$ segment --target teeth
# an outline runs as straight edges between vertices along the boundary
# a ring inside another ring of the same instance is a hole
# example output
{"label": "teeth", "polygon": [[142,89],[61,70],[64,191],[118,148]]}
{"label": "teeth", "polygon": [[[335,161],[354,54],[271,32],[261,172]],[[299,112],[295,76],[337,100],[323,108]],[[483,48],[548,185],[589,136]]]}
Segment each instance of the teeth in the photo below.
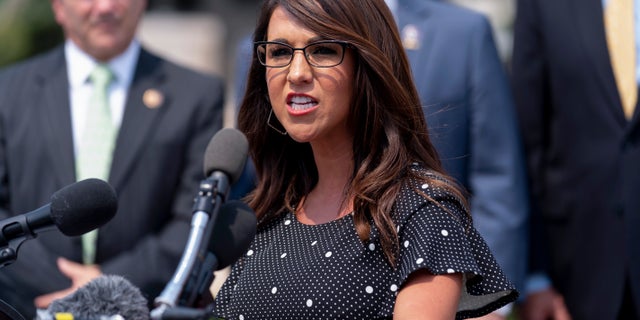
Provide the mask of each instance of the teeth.
{"label": "teeth", "polygon": [[312,102],[312,99],[308,97],[300,96],[293,96],[291,99],[291,103],[299,104],[303,104]]}
{"label": "teeth", "polygon": [[302,110],[307,109],[312,107],[316,104],[313,99],[303,96],[293,96],[290,101],[291,107],[295,110]]}

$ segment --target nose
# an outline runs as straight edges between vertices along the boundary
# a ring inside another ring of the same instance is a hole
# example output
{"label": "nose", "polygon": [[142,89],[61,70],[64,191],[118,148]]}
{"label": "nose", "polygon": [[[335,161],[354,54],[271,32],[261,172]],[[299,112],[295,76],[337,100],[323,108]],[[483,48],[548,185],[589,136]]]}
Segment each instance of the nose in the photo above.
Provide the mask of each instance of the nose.
{"label": "nose", "polygon": [[289,82],[295,83],[299,83],[310,82],[312,77],[312,68],[307,61],[302,51],[294,51],[292,60],[290,64],[287,77]]}

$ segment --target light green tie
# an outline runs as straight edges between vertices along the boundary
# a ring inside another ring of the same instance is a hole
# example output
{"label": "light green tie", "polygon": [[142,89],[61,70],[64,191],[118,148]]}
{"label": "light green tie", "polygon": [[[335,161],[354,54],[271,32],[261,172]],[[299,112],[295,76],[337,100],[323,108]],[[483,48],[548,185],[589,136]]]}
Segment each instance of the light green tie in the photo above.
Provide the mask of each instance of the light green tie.
{"label": "light green tie", "polygon": [[[93,93],[87,107],[86,114],[85,128],[82,134],[76,160],[76,176],[78,181],[90,178],[96,178],[108,181],[117,130],[112,122],[109,104],[108,88],[113,78],[111,70],[105,64],[98,64],[89,77],[93,87]],[[82,235],[83,259],[84,264],[93,264],[95,260],[95,252],[97,237],[97,229]]]}

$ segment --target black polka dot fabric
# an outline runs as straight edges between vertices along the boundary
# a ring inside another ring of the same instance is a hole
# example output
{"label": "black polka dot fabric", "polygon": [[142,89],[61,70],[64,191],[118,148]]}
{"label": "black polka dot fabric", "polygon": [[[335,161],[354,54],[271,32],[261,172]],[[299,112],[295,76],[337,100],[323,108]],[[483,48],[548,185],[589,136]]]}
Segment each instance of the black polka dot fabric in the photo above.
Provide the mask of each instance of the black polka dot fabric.
{"label": "black polka dot fabric", "polygon": [[[473,227],[459,200],[443,189],[414,181],[404,186],[394,208],[400,244],[397,268],[392,268],[386,260],[380,247],[377,231],[373,226],[370,241],[364,244],[357,236],[352,214],[322,225],[306,225],[297,221],[295,215],[290,212],[259,230],[254,241],[244,256],[234,264],[230,275],[216,298],[215,314],[225,319],[392,319],[396,295],[411,273],[423,268],[434,274],[462,273],[465,283],[456,318],[476,317],[490,312],[516,299],[517,293],[500,269],[484,241]],[[414,164],[414,169],[424,174],[429,173]],[[427,201],[422,192],[439,203]]]}

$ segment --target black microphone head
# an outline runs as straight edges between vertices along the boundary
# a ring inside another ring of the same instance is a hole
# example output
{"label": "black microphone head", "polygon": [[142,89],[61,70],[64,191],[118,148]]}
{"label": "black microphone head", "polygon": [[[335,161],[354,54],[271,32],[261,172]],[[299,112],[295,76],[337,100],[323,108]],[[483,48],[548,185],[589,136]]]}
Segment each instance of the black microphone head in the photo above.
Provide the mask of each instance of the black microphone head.
{"label": "black microphone head", "polygon": [[218,261],[217,269],[223,269],[234,262],[245,253],[255,236],[257,225],[257,220],[254,212],[248,205],[241,201],[237,200],[233,200],[226,203],[221,206],[213,231],[212,239],[209,244],[209,251],[215,254]]}
{"label": "black microphone head", "polygon": [[248,155],[248,142],[243,133],[236,129],[230,128],[223,128],[212,137],[206,149],[204,159],[204,172],[206,177],[210,176],[213,171],[222,171],[230,178],[230,184],[236,183],[241,175]]}
{"label": "black microphone head", "polygon": [[150,317],[148,306],[148,302],[144,297],[140,290],[123,277],[116,275],[103,275],[94,279],[78,289],[74,292],[60,299],[54,300],[47,309],[48,314],[63,313],[70,313],[77,319],[97,319],[102,316],[108,317],[116,315],[120,315],[125,319],[148,320]]}
{"label": "black microphone head", "polygon": [[106,182],[98,179],[93,178],[80,181],[62,188],[51,196],[51,217],[54,223],[62,233],[68,236],[78,236],[97,228],[103,225],[114,217],[117,210],[117,198],[115,190]]}

